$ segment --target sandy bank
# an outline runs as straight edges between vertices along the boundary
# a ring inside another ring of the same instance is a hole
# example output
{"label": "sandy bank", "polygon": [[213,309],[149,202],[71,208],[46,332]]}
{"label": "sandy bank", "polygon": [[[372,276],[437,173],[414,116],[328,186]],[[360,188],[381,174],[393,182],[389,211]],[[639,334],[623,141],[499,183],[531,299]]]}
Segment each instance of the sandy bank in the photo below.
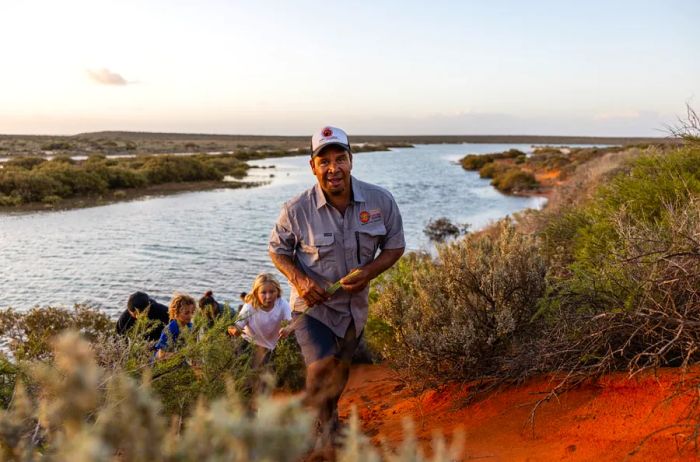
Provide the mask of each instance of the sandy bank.
{"label": "sandy bank", "polygon": [[[450,436],[461,427],[465,433],[466,441],[463,460],[516,461],[618,461],[697,460],[696,448],[686,440],[692,433],[693,428],[673,426],[685,413],[693,398],[688,394],[669,401],[663,401],[675,392],[682,377],[679,369],[663,369],[658,374],[631,379],[624,374],[613,374],[598,382],[568,392],[542,406],[537,413],[534,428],[530,425],[529,420],[533,405],[550,387],[548,380],[540,379],[491,393],[469,403],[467,385],[452,385],[415,393],[384,365],[363,366],[353,367],[350,380],[340,404],[341,416],[348,417],[351,405],[357,406],[365,433],[377,444],[383,440],[394,446],[403,438],[402,420],[409,416],[415,421],[417,435],[423,448],[429,452],[433,433],[436,429]],[[686,380],[698,379],[698,369],[693,369],[685,376]]]}

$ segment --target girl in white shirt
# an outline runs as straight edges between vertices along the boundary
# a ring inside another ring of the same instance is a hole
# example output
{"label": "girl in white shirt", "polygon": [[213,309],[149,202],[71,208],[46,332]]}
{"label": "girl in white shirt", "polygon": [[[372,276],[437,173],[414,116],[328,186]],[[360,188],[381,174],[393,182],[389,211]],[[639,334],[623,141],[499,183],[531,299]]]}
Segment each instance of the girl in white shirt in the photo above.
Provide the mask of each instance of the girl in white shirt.
{"label": "girl in white shirt", "polygon": [[281,330],[283,321],[291,321],[291,309],[289,304],[283,299],[280,284],[274,276],[268,273],[262,273],[256,277],[252,289],[245,298],[245,303],[238,315],[238,321],[233,325],[228,327],[228,333],[233,336],[242,335],[244,339],[254,346],[253,365],[256,369],[267,362],[279,339],[285,333]]}

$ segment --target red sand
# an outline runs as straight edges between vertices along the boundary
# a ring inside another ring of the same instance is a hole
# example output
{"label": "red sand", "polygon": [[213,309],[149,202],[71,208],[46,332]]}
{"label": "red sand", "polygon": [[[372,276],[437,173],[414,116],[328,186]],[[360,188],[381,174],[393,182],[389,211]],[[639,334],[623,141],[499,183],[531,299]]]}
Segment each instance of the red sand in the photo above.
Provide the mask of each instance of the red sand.
{"label": "red sand", "polygon": [[[470,404],[466,403],[467,385],[450,385],[416,394],[407,387],[385,366],[355,366],[340,404],[341,417],[346,418],[352,405],[357,406],[364,431],[377,444],[383,440],[394,446],[403,439],[402,420],[408,416],[414,420],[417,435],[425,451],[429,453],[433,432],[438,429],[449,438],[461,426],[465,435],[464,460],[484,459],[490,461],[618,461],[697,460],[698,454],[693,444],[686,441],[691,428],[674,427],[655,434],[640,446],[641,441],[654,432],[677,422],[691,401],[692,393],[666,402],[665,398],[673,394],[681,377],[679,370],[669,369],[639,378],[628,379],[626,375],[612,375],[593,385],[587,385],[565,393],[541,406],[536,415],[534,430],[528,421],[534,404],[552,385],[545,379],[532,380],[526,384],[488,393]],[[686,380],[698,380],[698,370],[692,375],[686,375]]]}

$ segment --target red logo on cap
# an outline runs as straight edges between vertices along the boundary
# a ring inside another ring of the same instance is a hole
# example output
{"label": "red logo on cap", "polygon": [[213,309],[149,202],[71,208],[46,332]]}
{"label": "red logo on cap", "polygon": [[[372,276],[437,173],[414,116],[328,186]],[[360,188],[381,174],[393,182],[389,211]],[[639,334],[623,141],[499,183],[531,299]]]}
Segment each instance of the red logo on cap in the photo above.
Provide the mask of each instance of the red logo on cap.
{"label": "red logo on cap", "polygon": [[359,218],[361,223],[364,224],[368,223],[370,219],[370,214],[366,211],[364,211],[360,213]]}
{"label": "red logo on cap", "polygon": [[323,137],[328,137],[332,135],[333,133],[331,129],[327,127],[323,129],[322,133]]}

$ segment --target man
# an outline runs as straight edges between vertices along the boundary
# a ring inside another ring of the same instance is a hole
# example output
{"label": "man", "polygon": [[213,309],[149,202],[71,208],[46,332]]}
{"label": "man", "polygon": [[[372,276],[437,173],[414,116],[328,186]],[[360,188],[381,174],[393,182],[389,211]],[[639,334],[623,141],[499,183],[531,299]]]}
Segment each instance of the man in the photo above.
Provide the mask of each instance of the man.
{"label": "man", "polygon": [[[291,302],[294,312],[295,333],[307,366],[306,389],[306,402],[318,410],[318,426],[321,445],[328,447],[337,429],[337,403],[348,380],[350,362],[367,319],[369,282],[394,264],[403,253],[405,245],[401,215],[392,195],[380,187],[363,182],[351,176],[352,154],[347,134],[338,128],[325,127],[312,137],[310,168],[318,181],[313,187],[285,203],[271,234],[268,251],[273,262],[292,284]],[[360,269],[353,276],[342,281],[342,289],[330,297],[324,290],[356,268]]]}
{"label": "man", "polygon": [[121,315],[116,324],[116,330],[119,335],[127,335],[128,331],[133,327],[139,317],[145,313],[150,321],[155,321],[154,325],[146,332],[145,337],[148,341],[158,341],[163,329],[169,322],[168,307],[157,302],[153,299],[143,292],[136,292],[130,295],[127,304],[127,308]]}

